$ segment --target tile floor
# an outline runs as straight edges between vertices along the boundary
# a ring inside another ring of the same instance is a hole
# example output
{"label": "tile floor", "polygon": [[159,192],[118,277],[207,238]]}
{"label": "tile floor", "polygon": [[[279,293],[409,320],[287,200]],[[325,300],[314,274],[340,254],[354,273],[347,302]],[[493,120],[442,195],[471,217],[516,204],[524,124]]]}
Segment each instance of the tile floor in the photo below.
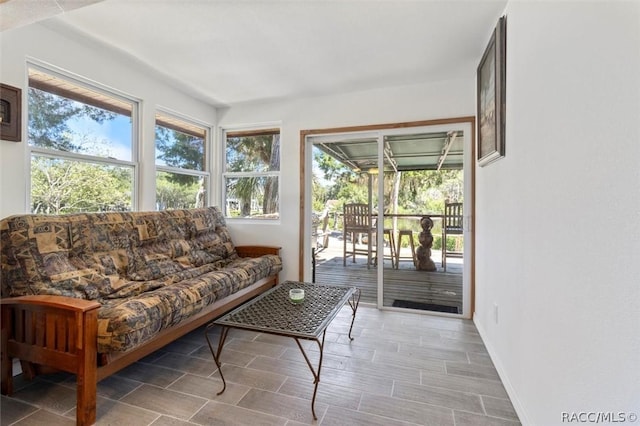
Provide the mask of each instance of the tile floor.
{"label": "tile floor", "polygon": [[[357,314],[351,343],[347,337],[351,310],[346,306],[327,329],[322,371],[316,404],[317,421],[313,421],[310,405],[313,388],[312,375],[293,339],[256,333],[232,330],[222,353],[223,370],[228,388],[222,395],[216,396],[222,384],[204,337],[203,329],[199,329],[99,383],[97,425],[289,425],[308,424],[331,425],[470,425],[520,425],[516,414],[476,329],[471,321],[415,314],[383,311],[361,304]],[[28,382],[17,379],[14,397],[1,396],[1,425],[73,425],[75,421],[75,377],[64,374],[57,374]],[[315,342],[303,342],[313,363],[317,363],[319,351]]]}

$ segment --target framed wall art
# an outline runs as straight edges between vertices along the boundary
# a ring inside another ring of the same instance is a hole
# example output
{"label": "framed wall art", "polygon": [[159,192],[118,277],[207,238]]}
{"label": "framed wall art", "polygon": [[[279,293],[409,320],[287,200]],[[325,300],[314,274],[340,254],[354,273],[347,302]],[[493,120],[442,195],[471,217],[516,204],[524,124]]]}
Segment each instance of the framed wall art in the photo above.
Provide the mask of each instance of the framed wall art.
{"label": "framed wall art", "polygon": [[494,30],[477,69],[477,95],[478,137],[477,158],[479,166],[484,166],[505,156],[505,111],[506,79],[506,17],[502,16]]}
{"label": "framed wall art", "polygon": [[0,83],[0,140],[19,142],[21,141],[21,89]]}

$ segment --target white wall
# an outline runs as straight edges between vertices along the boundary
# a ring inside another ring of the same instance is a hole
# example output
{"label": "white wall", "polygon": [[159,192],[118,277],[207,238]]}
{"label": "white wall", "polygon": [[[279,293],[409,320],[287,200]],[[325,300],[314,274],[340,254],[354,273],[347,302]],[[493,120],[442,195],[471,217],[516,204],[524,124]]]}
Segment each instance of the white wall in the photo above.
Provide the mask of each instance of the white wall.
{"label": "white wall", "polygon": [[215,108],[192,98],[154,78],[150,72],[140,66],[133,60],[91,44],[78,37],[68,37],[41,24],[34,24],[0,33],[0,81],[23,89],[23,141],[19,143],[0,141],[0,218],[28,211],[27,203],[29,164],[26,139],[26,116],[27,58],[32,58],[58,67],[87,79],[95,81],[141,100],[141,130],[142,136],[141,157],[147,167],[141,167],[141,174],[138,206],[140,210],[155,210],[155,170],[153,166],[155,159],[154,147],[155,129],[154,118],[157,106],[164,107],[214,127],[217,117]]}
{"label": "white wall", "polygon": [[[640,188],[640,2],[533,2],[511,1],[507,8],[507,88],[506,157],[488,167],[477,169],[476,241],[477,245],[476,290],[477,299],[475,319],[524,425],[562,425],[562,412],[617,411],[640,413]],[[499,304],[498,324],[493,319],[493,303]]]}
{"label": "white wall", "polygon": [[249,226],[242,222],[228,222],[237,243],[261,243],[281,246],[284,265],[281,279],[298,280],[300,208],[300,131],[304,130],[424,120],[475,115],[474,74],[475,70],[471,70],[470,79],[439,82],[427,85],[392,88],[279,102],[236,106],[218,113],[220,127],[278,121],[281,123],[281,218],[278,224],[262,224]]}

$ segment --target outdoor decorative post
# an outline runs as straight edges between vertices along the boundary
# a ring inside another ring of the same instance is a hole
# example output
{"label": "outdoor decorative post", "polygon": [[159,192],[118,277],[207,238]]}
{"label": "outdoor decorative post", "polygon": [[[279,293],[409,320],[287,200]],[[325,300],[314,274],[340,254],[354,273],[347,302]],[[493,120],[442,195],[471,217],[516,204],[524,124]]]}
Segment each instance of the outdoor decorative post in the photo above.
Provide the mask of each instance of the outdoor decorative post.
{"label": "outdoor decorative post", "polygon": [[431,230],[433,227],[433,221],[429,216],[425,216],[420,219],[420,225],[422,229],[418,236],[420,246],[416,249],[417,265],[417,270],[432,271],[436,271],[436,266],[431,257],[431,249],[433,242],[433,237]]}

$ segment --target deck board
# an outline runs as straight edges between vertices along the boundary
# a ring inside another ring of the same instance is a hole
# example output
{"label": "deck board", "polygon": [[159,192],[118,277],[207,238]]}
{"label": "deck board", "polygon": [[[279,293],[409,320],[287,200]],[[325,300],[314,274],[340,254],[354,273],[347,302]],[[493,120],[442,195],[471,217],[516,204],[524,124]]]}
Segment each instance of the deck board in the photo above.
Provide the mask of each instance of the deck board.
{"label": "deck board", "polygon": [[[389,260],[385,260],[383,272],[384,282],[384,291],[383,306],[392,306],[394,300],[400,300],[457,307],[462,314],[462,259],[447,259],[447,272],[441,271],[440,256],[438,251],[431,256],[438,268],[438,272],[416,271],[410,261],[400,262],[400,269],[393,269]],[[355,263],[349,257],[344,267],[343,263],[342,250],[322,250],[317,256],[315,278],[316,282],[336,285],[355,286],[361,289],[362,294],[361,298],[362,302],[375,304],[377,300],[377,270],[375,266],[367,268],[365,256],[358,256]]]}

